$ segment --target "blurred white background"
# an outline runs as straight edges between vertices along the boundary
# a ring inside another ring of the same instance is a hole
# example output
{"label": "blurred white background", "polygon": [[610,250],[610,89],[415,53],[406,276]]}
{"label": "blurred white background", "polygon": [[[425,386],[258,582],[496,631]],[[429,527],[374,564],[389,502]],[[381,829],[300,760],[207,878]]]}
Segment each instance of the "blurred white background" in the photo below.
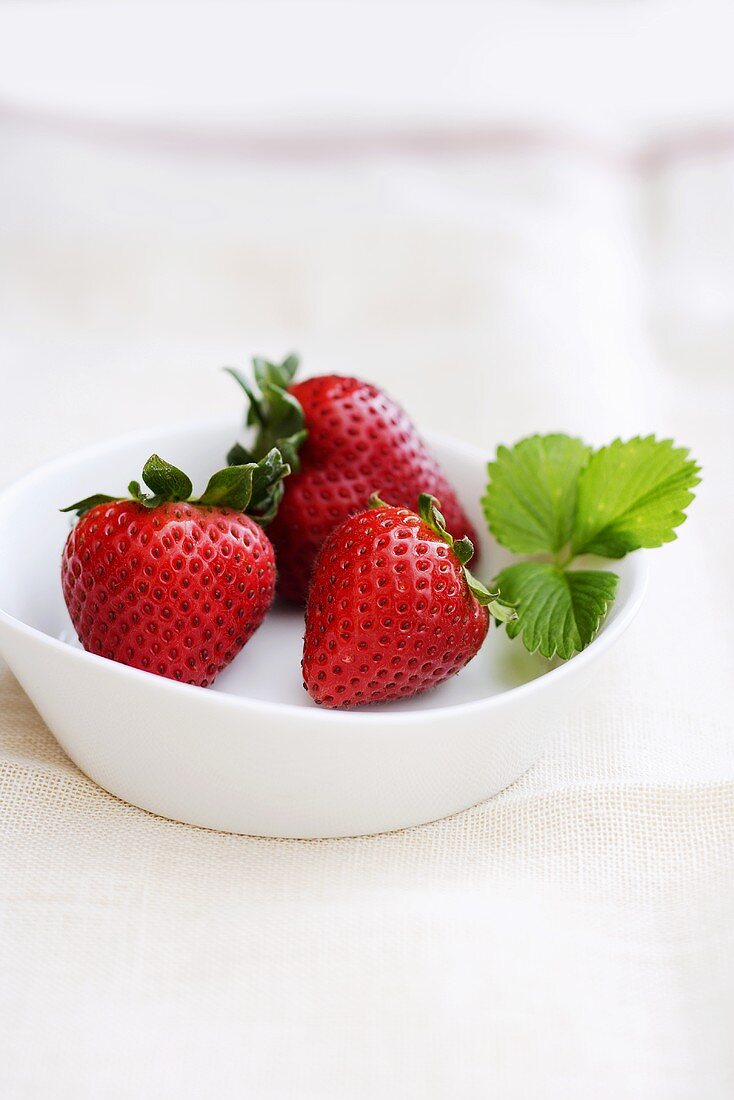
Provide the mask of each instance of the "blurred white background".
{"label": "blurred white background", "polygon": [[[179,5],[40,4],[33,1],[0,8],[0,350],[5,414],[13,424],[32,406],[27,449],[0,449],[0,479],[6,480],[51,453],[121,430],[224,409],[238,398],[217,367],[297,347],[308,370],[358,372],[390,387],[423,425],[465,435],[488,448],[527,431],[557,428],[603,436],[676,424],[660,407],[659,372],[706,371],[714,388],[727,372],[734,333],[734,209],[734,83],[730,78],[731,11],[726,5],[661,3],[365,4],[360,2]],[[33,429],[54,420],[56,433]]]}
{"label": "blurred white background", "polygon": [[501,3],[42,4],[0,4],[0,486],[47,458],[120,432],[239,408],[239,395],[218,366],[298,349],[307,370],[357,373],[388,387],[421,425],[466,438],[487,450],[534,430],[573,430],[596,442],[642,430],[673,436],[701,459],[705,477],[679,541],[653,555],[651,589],[643,611],[555,747],[517,786],[467,814],[408,834],[331,844],[279,844],[187,830],[129,809],[85,782],[57,748],[17,687],[4,677],[0,771],[11,794],[0,851],[9,864],[0,963],[9,979],[1,1002],[7,1096],[233,1097],[419,1100],[490,1094],[506,1100],[728,1100],[734,1093],[734,899],[730,604],[732,364],[734,360],[734,11],[730,3],[550,0]]}

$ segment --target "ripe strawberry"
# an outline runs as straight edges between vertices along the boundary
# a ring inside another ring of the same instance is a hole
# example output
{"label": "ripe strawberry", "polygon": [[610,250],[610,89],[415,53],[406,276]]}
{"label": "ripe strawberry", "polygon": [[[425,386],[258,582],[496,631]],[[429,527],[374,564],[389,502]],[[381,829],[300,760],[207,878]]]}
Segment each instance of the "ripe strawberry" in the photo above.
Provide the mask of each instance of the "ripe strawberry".
{"label": "ripe strawberry", "polygon": [[490,614],[505,621],[515,615],[467,571],[466,565],[474,550],[468,537],[455,541],[448,532],[436,498],[422,493],[419,499],[419,516],[403,508],[392,507],[373,497],[371,508],[344,521],[326,540],[316,560],[307,605],[302,669],[304,686],[316,703],[329,707],[346,707],[395,699],[425,691],[457,673],[476,655],[487,634]]}
{"label": "ripe strawberry", "polygon": [[454,492],[403,409],[377,387],[351,377],[323,375],[292,384],[299,362],[291,355],[281,365],[254,359],[254,372],[259,391],[257,395],[239,372],[230,370],[249,398],[248,423],[259,429],[252,455],[237,444],[228,457],[237,463],[259,456],[273,446],[279,446],[294,472],[270,535],[276,550],[279,569],[279,592],[297,603],[305,601],[314,560],[325,538],[341,521],[366,507],[371,493],[377,488],[391,504],[415,508],[420,492],[430,493],[442,499],[449,529],[476,541],[476,535]]}
{"label": "ripe strawberry", "polygon": [[275,581],[274,550],[260,525],[273,517],[282,491],[282,478],[290,471],[275,449],[258,464],[232,466],[213,475],[202,497],[191,501],[192,485],[187,475],[153,454],[141,474],[152,495],[143,492],[138,482],[130,482],[131,500],[97,494],[65,509],[81,517],[68,536],[62,559],[62,590],[74,626],[85,649],[111,659],[173,679],[206,687],[233,659],[261,623],[273,600]]}

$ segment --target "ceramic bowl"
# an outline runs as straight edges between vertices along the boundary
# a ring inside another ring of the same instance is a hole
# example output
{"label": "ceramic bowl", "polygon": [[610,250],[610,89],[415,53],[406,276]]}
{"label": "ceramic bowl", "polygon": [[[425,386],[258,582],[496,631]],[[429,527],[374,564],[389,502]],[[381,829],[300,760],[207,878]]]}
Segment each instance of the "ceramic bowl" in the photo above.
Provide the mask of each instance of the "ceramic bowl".
{"label": "ceramic bowl", "polygon": [[[57,508],[94,491],[122,492],[153,450],[186,469],[200,489],[237,433],[237,423],[224,420],[148,432],[109,442],[45,465],[0,495],[0,650],[56,739],[79,768],[99,785],[129,803],[171,819],[225,831],[275,837],[330,837],[381,832],[434,820],[482,801],[512,783],[528,768],[577,702],[585,681],[637,612],[644,593],[647,568],[644,555],[634,554],[613,566],[620,574],[619,596],[595,641],[581,654],[557,668],[492,627],[480,654],[454,679],[415,699],[343,712],[318,709],[303,690],[300,672],[303,613],[277,603],[256,635],[210,690],[184,685],[84,652],[74,635],[59,586],[60,553],[71,522]],[[478,531],[486,531],[478,502],[484,487],[486,454],[449,439],[428,436],[429,445],[460,493]],[[488,535],[483,536],[477,573],[487,580],[508,560]]]}

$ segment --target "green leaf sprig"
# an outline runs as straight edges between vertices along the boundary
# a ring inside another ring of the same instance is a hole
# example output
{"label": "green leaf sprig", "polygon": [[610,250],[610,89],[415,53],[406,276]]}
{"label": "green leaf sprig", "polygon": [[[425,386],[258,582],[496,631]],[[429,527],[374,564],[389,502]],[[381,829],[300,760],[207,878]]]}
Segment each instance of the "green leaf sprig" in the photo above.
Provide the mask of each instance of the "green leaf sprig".
{"label": "green leaf sprig", "polygon": [[489,482],[482,503],[489,529],[499,543],[517,554],[544,555],[544,560],[521,561],[502,570],[491,584],[500,590],[503,601],[516,609],[517,617],[505,624],[509,637],[521,636],[527,649],[547,657],[569,658],[586,647],[594,637],[616,595],[619,576],[611,571],[573,568],[574,561],[583,554],[618,559],[639,548],[654,548],[676,539],[675,528],[685,521],[685,510],[694,498],[692,490],[700,481],[700,468],[687,450],[652,435],[616,441],[595,451],[577,438],[558,433],[527,437],[511,448],[499,446],[495,460],[488,465]]}

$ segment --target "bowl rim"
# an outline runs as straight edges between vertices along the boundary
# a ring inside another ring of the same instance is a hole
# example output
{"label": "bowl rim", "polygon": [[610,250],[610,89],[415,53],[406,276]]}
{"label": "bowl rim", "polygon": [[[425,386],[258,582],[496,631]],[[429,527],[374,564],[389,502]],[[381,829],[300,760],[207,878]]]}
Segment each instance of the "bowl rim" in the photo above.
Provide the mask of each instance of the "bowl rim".
{"label": "bowl rim", "polygon": [[[205,695],[213,706],[253,712],[265,716],[274,712],[302,720],[351,725],[425,724],[438,718],[457,717],[480,710],[490,712],[524,701],[538,692],[554,688],[562,681],[577,674],[600,657],[624,632],[640,609],[648,585],[649,569],[646,551],[637,550],[631,556],[631,587],[627,599],[612,622],[604,625],[585,650],[534,679],[493,695],[425,710],[406,711],[390,710],[388,705],[379,711],[306,708],[297,704],[255,699],[181,683],[87,652],[32,626],[0,607],[0,620],[9,630],[64,653],[70,659],[113,675],[131,678],[131,683],[163,691],[188,692],[192,701]],[[154,439],[158,448],[162,439],[216,430],[241,431],[241,419],[221,415],[137,430],[92,444],[49,460],[0,490],[0,544],[8,507],[49,474],[62,472],[64,468],[114,452],[119,448]],[[438,432],[423,433],[428,441],[448,445],[473,461],[489,461],[478,447]]]}

